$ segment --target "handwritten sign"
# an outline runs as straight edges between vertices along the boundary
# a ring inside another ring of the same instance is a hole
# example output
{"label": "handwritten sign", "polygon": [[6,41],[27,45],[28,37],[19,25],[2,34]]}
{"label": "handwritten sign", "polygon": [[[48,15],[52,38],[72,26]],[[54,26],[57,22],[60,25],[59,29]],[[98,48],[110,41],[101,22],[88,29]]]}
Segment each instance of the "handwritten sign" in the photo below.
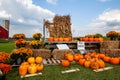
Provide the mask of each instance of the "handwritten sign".
{"label": "handwritten sign", "polygon": [[85,46],[85,42],[81,41],[78,41],[77,44],[77,48],[80,52],[82,54],[86,53]]}
{"label": "handwritten sign", "polygon": [[56,45],[59,50],[68,49],[69,49],[68,45],[66,44],[56,44]]}

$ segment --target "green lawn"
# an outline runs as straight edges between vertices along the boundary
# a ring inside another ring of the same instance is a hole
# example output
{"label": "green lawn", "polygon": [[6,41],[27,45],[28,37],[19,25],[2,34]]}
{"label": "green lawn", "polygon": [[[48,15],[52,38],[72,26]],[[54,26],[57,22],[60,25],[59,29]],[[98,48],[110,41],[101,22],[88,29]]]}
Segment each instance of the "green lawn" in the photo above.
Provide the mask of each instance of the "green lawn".
{"label": "green lawn", "polygon": [[14,43],[15,42],[6,42],[4,43],[0,43],[0,52],[6,52],[10,53],[14,48],[15,50]]}
{"label": "green lawn", "polygon": [[[106,66],[110,66],[114,67],[113,69],[100,72],[97,72],[97,73],[93,71],[91,70],[93,69],[82,67],[84,66],[80,66],[76,63],[72,64],[71,63],[70,67],[62,67],[61,65],[51,66],[45,66],[43,72],[42,70],[42,75],[32,77],[21,79],[18,73],[18,67],[16,68],[12,68],[12,69],[7,75],[7,80],[120,80],[120,64],[118,65],[113,65],[106,63]],[[14,44],[13,42],[10,42],[6,43],[0,43],[0,51],[11,52],[15,47],[14,48]],[[68,69],[72,69],[73,68],[79,68],[80,70],[81,71],[69,73],[63,74],[61,74],[61,71],[68,70]]]}

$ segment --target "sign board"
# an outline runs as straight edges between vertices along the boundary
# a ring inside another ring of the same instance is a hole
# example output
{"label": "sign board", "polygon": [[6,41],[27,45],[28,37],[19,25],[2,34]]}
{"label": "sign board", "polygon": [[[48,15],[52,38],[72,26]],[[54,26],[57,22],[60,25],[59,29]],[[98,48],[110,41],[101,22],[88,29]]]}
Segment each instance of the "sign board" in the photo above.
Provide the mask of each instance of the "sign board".
{"label": "sign board", "polygon": [[82,41],[78,41],[77,44],[77,49],[80,50],[85,50],[85,42]]}
{"label": "sign board", "polygon": [[86,53],[85,46],[85,42],[81,41],[78,41],[77,44],[77,48],[80,52],[82,54]]}
{"label": "sign board", "polygon": [[56,44],[56,45],[59,50],[68,49],[69,49],[68,45],[66,44]]}

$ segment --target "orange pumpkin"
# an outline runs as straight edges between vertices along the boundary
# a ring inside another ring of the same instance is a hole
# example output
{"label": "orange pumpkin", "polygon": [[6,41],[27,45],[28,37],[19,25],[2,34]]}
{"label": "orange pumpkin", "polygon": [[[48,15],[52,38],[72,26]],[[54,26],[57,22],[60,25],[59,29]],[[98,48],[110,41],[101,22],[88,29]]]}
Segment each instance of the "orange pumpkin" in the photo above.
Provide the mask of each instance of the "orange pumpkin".
{"label": "orange pumpkin", "polygon": [[101,53],[100,55],[99,53],[99,58],[102,59],[105,57],[105,54]]}
{"label": "orange pumpkin", "polygon": [[98,38],[98,41],[103,42],[103,38]]}
{"label": "orange pumpkin", "polygon": [[103,60],[106,62],[110,62],[110,57],[108,56],[104,56]]}
{"label": "orange pumpkin", "polygon": [[23,65],[24,67],[24,65],[28,68],[29,67],[29,63],[27,62],[22,62],[21,65]]}
{"label": "orange pumpkin", "polygon": [[90,67],[93,69],[99,69],[99,64],[97,60],[96,60],[90,64]]}
{"label": "orange pumpkin", "polygon": [[87,68],[89,68],[91,63],[89,60],[87,60],[84,62],[84,66]]}
{"label": "orange pumpkin", "polygon": [[70,37],[68,37],[69,41],[72,41],[72,38]]}
{"label": "orange pumpkin", "polygon": [[102,59],[98,59],[99,66],[100,68],[104,68],[105,66],[105,64],[103,60]]}
{"label": "orange pumpkin", "polygon": [[88,37],[86,37],[82,39],[84,40],[82,41],[88,41]]}
{"label": "orange pumpkin", "polygon": [[54,38],[54,41],[58,41],[58,38]]}
{"label": "orange pumpkin", "polygon": [[19,70],[19,75],[24,76],[27,74],[27,66],[25,65],[20,65]]}
{"label": "orange pumpkin", "polygon": [[28,72],[31,74],[33,74],[37,72],[37,69],[36,64],[31,64],[28,68]]}
{"label": "orange pumpkin", "polygon": [[62,60],[61,65],[65,67],[68,67],[70,64],[71,63],[67,60]]}
{"label": "orange pumpkin", "polygon": [[94,41],[99,41],[99,39],[98,38],[94,38]]}
{"label": "orange pumpkin", "polygon": [[115,64],[119,64],[119,58],[111,58],[110,61],[110,63]]}
{"label": "orange pumpkin", "polygon": [[35,58],[34,57],[30,57],[26,60],[31,64],[35,63]]}
{"label": "orange pumpkin", "polygon": [[63,41],[63,38],[61,37],[57,39],[59,40],[57,41]]}
{"label": "orange pumpkin", "polygon": [[43,64],[37,64],[36,67],[37,67],[37,71],[42,71],[44,68]]}
{"label": "orange pumpkin", "polygon": [[68,55],[66,59],[69,61],[73,61],[73,59],[74,59],[72,54]]}
{"label": "orange pumpkin", "polygon": [[53,37],[49,37],[48,40],[49,41],[53,41],[55,39]]}
{"label": "orange pumpkin", "polygon": [[88,41],[94,41],[94,38],[88,38]]}
{"label": "orange pumpkin", "polygon": [[81,58],[78,62],[79,65],[84,65],[85,59]]}
{"label": "orange pumpkin", "polygon": [[69,41],[69,38],[63,38],[64,41]]}
{"label": "orange pumpkin", "polygon": [[73,57],[75,61],[79,61],[79,60],[81,56],[80,54],[74,54]]}
{"label": "orange pumpkin", "polygon": [[42,63],[42,59],[43,61],[42,57],[36,57],[35,62],[39,64]]}

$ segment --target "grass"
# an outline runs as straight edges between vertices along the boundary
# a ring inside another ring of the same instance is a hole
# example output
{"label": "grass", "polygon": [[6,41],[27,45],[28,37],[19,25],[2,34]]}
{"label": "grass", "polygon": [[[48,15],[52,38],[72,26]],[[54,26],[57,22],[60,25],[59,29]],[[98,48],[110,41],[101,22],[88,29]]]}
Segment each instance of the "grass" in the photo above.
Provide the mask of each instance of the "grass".
{"label": "grass", "polygon": [[6,52],[10,53],[14,48],[15,50],[14,43],[15,42],[6,42],[4,43],[0,43],[0,52]]}
{"label": "grass", "polygon": [[[75,64],[72,64],[68,67],[62,67],[61,65],[51,66],[45,66],[43,72],[42,70],[42,75],[38,76],[37,76],[26,78],[21,79],[18,73],[18,67],[14,68],[12,68],[12,69],[7,75],[7,80],[120,80],[120,64],[118,65],[114,65],[107,63],[106,62],[106,66],[110,66],[114,67],[113,69],[100,72],[96,73],[97,72],[92,71],[92,69],[83,67],[84,66],[79,66],[78,63],[73,63]],[[0,52],[3,51],[7,52],[11,52],[14,48],[14,44],[13,42],[9,42],[7,43],[0,43]],[[68,70],[68,69],[72,69],[73,68],[78,68],[81,70],[77,72],[67,73],[65,74],[61,74],[61,71]]]}
{"label": "grass", "polygon": [[[113,69],[100,72],[96,73],[97,72],[92,71],[92,69],[83,67],[84,66],[79,66],[76,62],[75,64],[71,64],[70,67],[63,67],[59,65],[55,66],[45,66],[43,72],[42,70],[42,75],[32,77],[21,79],[18,73],[18,68],[13,68],[9,73],[7,76],[7,80],[14,80],[12,79],[17,80],[120,80],[120,75],[119,77],[120,73],[120,65],[116,65],[106,64],[107,66],[111,66],[115,67]],[[77,72],[67,73],[65,74],[61,74],[61,71],[68,70],[68,69],[72,69],[73,68],[78,68],[81,70]]]}

